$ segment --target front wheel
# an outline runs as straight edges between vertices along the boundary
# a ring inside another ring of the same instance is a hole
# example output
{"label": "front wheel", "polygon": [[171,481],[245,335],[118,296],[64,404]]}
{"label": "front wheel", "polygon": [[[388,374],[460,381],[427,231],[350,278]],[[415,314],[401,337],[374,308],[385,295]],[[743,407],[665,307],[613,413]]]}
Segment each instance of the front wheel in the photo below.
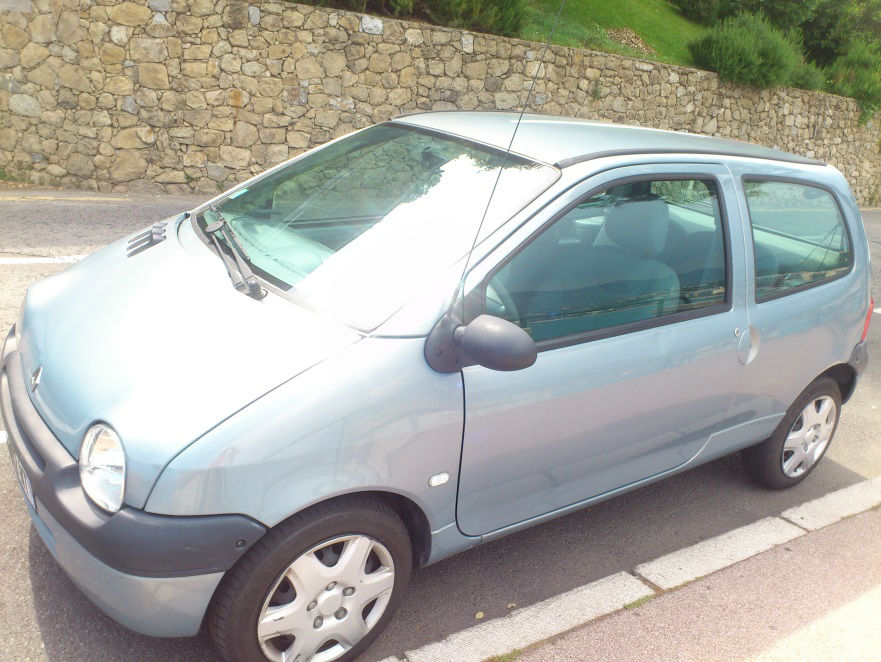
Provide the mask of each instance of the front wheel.
{"label": "front wheel", "polygon": [[792,405],[770,438],[756,446],[743,450],[741,456],[746,471],[757,482],[771,489],[784,489],[795,485],[805,478],[817,465],[825,453],[837,428],[841,407],[841,398],[839,385],[835,380],[823,377],[812,382]]}
{"label": "front wheel", "polygon": [[265,536],[227,574],[219,588],[208,619],[209,633],[223,656],[229,661],[252,660],[332,662],[353,660],[364,651],[387,624],[402,599],[412,566],[412,549],[407,530],[395,512],[381,499],[353,496],[321,504],[284,522]]}

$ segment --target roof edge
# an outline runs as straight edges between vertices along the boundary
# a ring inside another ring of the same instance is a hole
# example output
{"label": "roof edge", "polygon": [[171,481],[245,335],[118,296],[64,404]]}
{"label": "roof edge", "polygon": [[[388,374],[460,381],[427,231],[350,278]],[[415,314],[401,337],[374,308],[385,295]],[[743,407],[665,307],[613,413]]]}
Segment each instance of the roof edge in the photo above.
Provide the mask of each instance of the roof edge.
{"label": "roof edge", "polygon": [[780,151],[779,155],[761,155],[748,153],[730,149],[713,150],[681,148],[633,148],[631,149],[609,150],[590,153],[557,161],[554,165],[559,168],[564,169],[571,166],[588,161],[607,157],[633,155],[670,154],[698,154],[706,156],[721,156],[746,158],[804,165],[827,166],[825,162]]}

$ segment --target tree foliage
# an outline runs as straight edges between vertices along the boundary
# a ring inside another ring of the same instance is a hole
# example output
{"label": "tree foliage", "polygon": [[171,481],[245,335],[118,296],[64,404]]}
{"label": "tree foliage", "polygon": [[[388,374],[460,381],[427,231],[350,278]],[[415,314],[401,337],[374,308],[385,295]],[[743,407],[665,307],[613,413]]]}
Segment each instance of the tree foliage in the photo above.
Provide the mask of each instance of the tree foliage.
{"label": "tree foliage", "polygon": [[711,25],[720,20],[742,13],[762,14],[775,26],[785,31],[802,24],[804,20],[809,20],[821,0],[673,0],[685,16],[706,25]]}
{"label": "tree foliage", "polygon": [[675,5],[677,6],[684,16],[696,22],[706,25],[710,25],[716,22],[720,18],[727,16],[729,12],[728,8],[732,0],[673,0]]}
{"label": "tree foliage", "polygon": [[765,16],[770,23],[781,30],[786,31],[797,28],[805,22],[811,20],[820,0],[733,0],[728,8],[728,12],[739,12],[760,13]]}
{"label": "tree foliage", "polygon": [[811,17],[800,24],[807,53],[810,59],[821,66],[831,65],[837,57],[844,55],[848,50],[852,41],[860,41],[868,43],[877,43],[881,37],[881,0],[820,0]]}

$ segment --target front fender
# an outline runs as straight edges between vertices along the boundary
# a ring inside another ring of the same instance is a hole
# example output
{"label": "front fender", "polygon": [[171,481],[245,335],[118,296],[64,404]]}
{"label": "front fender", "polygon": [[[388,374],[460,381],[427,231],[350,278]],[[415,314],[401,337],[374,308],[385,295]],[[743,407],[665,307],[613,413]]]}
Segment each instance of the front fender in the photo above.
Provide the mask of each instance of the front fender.
{"label": "front fender", "polygon": [[[391,492],[408,497],[423,509],[433,531],[454,521],[459,461],[464,419],[461,373],[441,374],[430,369],[423,356],[423,338],[391,339],[369,338],[351,346],[267,394],[197,440],[168,464],[153,488],[146,505],[147,512],[172,515],[243,514],[271,527],[312,504],[340,494],[371,490]],[[451,480],[438,487],[428,487],[430,476],[447,471]]]}

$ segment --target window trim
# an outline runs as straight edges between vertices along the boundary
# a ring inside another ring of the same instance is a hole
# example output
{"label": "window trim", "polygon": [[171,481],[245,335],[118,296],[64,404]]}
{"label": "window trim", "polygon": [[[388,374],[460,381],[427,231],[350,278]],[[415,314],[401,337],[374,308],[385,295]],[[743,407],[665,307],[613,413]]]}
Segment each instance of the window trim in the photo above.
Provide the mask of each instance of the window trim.
{"label": "window trim", "polygon": [[646,319],[536,342],[538,352],[604,339],[732,311],[733,272],[730,229],[728,225],[730,221],[721,176],[715,173],[693,171],[670,173],[662,172],[627,176],[611,180],[590,189],[571,203],[556,212],[552,216],[498,263],[490,271],[466,298],[479,297],[479,301],[464,307],[468,311],[474,311],[473,318],[486,311],[486,288],[495,275],[536,239],[577,206],[593,196],[616,186],[639,182],[695,180],[700,181],[711,181],[715,186],[719,207],[725,263],[726,288],[724,301],[718,304]]}
{"label": "window trim", "polygon": [[[835,189],[825,184],[804,178],[787,176],[742,174],[740,178],[740,193],[743,197],[753,255],[752,266],[753,281],[752,296],[755,304],[761,304],[812,289],[846,277],[853,272],[856,260],[853,238],[847,216]],[[837,208],[847,236],[850,250],[850,263],[847,270],[840,274],[773,294],[761,297],[757,297],[757,277],[755,236],[753,230],[753,222],[745,187],[746,182],[773,182],[799,185],[809,188],[819,189],[830,194]]]}

